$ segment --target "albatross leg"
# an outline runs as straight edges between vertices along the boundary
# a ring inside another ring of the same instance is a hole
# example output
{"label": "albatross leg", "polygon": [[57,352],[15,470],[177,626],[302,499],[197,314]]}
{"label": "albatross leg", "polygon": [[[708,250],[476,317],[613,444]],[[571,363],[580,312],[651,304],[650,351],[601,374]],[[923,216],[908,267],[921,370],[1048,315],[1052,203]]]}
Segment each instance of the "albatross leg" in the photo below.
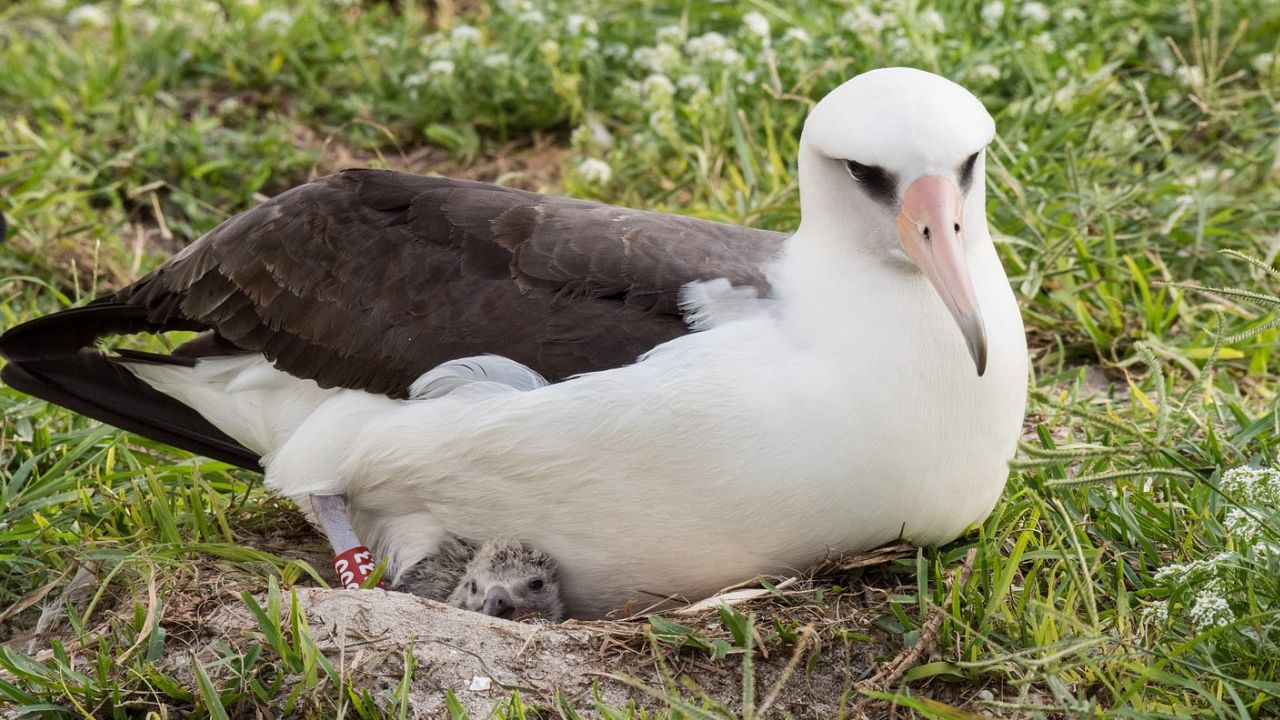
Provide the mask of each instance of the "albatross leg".
{"label": "albatross leg", "polygon": [[[361,544],[352,527],[346,509],[346,498],[344,494],[324,495],[309,495],[312,508],[335,553],[333,564],[343,589],[360,589],[375,568],[376,563],[370,550]],[[380,580],[376,587],[383,588],[383,584]]]}

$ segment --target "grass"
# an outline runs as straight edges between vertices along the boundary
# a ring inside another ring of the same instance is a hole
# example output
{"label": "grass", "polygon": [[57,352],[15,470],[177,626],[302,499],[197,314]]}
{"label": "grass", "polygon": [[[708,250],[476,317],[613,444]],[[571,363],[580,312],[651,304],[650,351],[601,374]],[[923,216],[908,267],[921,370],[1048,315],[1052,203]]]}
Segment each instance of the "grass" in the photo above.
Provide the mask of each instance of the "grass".
{"label": "grass", "polygon": [[[787,3],[123,1],[65,8],[62,2],[23,0],[0,7],[0,204],[13,236],[0,248],[0,325],[89,300],[264,196],[303,181],[336,147],[351,155],[394,163],[427,145],[445,149],[461,171],[539,133],[561,147],[558,178],[544,190],[781,229],[799,217],[792,170],[804,110],[821,94],[860,69],[906,63],[953,76],[979,95],[995,115],[1000,133],[988,160],[989,212],[1003,258],[1022,305],[1035,363],[1029,419],[1022,453],[993,515],[965,539],[893,564],[877,580],[897,588],[876,624],[905,648],[918,639],[932,608],[942,609],[935,654],[876,697],[921,717],[958,717],[948,698],[967,687],[999,690],[968,709],[1022,716],[1280,717],[1280,478],[1231,468],[1273,468],[1280,448],[1280,415],[1275,410],[1277,303],[1273,261],[1280,250],[1280,9],[1268,0],[1170,5],[1111,0],[1075,10],[1075,4],[951,0],[934,9],[909,0]],[[258,478],[117,432],[1,388],[4,432],[0,435],[0,700],[28,713],[75,717],[178,712],[214,718],[272,709],[333,716],[403,715],[413,668],[402,683],[381,696],[349,684],[309,637],[286,587],[322,579],[302,552],[296,514],[262,490]],[[184,653],[189,617],[181,605],[212,585],[270,590],[249,646],[195,659],[189,673],[159,662]],[[725,710],[676,682],[648,686],[667,710],[611,709],[591,702],[537,708],[516,697],[497,712],[501,717],[724,717]],[[27,649],[41,603],[67,607],[57,632]],[[708,649],[655,640],[659,658],[693,653],[743,662],[709,637]],[[57,601],[78,568],[92,568],[99,579],[87,601]],[[766,691],[742,662],[746,716]],[[948,589],[945,579],[971,549],[977,562],[964,584]],[[767,41],[743,20],[758,12],[770,25]],[[743,621],[722,622],[729,649]]]}

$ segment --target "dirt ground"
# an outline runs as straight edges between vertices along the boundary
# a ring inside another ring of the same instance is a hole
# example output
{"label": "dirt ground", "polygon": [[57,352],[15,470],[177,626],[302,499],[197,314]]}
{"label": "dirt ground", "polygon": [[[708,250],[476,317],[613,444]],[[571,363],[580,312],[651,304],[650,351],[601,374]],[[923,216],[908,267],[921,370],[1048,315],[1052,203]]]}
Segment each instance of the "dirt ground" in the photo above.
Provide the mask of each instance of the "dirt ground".
{"label": "dirt ground", "polygon": [[[558,625],[521,623],[492,618],[398,592],[329,590],[304,588],[297,593],[317,645],[355,685],[381,695],[395,687],[404,674],[404,660],[410,647],[417,666],[412,679],[411,712],[414,718],[446,717],[445,690],[450,689],[473,717],[483,717],[517,690],[528,705],[553,707],[560,695],[580,712],[591,708],[594,687],[605,704],[624,708],[633,698],[643,706],[660,707],[663,703],[618,678],[627,678],[656,690],[664,684],[654,653],[643,633],[647,623],[566,623]],[[849,651],[839,663],[811,641],[787,651],[779,646],[767,655],[754,657],[757,692],[762,699],[776,690],[773,708],[800,717],[836,717],[843,693],[874,666],[874,655],[885,648],[882,640]],[[703,650],[676,651],[668,646],[662,654],[672,677],[689,677],[710,697],[739,712],[742,698],[742,654],[712,662]],[[228,605],[209,619],[210,642],[246,636],[258,625],[244,606]]]}
{"label": "dirt ground", "polygon": [[[403,678],[408,652],[413,658],[410,717],[447,717],[446,691],[450,689],[472,717],[481,718],[517,691],[527,705],[552,709],[562,700],[588,717],[597,694],[605,705],[623,708],[632,702],[651,711],[668,707],[662,697],[673,691],[695,705],[718,704],[735,713],[742,712],[744,676],[752,679],[758,716],[803,718],[888,717],[892,707],[861,695],[861,690],[890,690],[900,685],[905,670],[934,656],[936,640],[927,622],[920,641],[910,648],[876,624],[888,614],[887,597],[907,590],[889,573],[872,567],[915,551],[898,547],[850,558],[832,558],[814,579],[793,578],[777,592],[741,590],[733,608],[756,619],[750,661],[739,643],[718,659],[704,647],[682,646],[642,616],[614,621],[547,623],[521,623],[488,617],[403,593],[297,588],[298,600],[316,645],[354,686],[384,700]],[[231,649],[245,649],[258,631],[258,623],[235,592],[223,592],[192,605],[181,652],[168,654],[162,671],[189,678],[188,661],[194,655],[210,668]],[[734,639],[713,606],[666,612],[663,617],[692,631],[700,643]],[[963,697],[947,698],[959,706],[972,705],[979,688],[967,687]],[[832,592],[833,578],[842,578],[848,590]],[[850,575],[870,566],[871,571],[850,583]],[[169,615],[185,614],[171,603]]]}

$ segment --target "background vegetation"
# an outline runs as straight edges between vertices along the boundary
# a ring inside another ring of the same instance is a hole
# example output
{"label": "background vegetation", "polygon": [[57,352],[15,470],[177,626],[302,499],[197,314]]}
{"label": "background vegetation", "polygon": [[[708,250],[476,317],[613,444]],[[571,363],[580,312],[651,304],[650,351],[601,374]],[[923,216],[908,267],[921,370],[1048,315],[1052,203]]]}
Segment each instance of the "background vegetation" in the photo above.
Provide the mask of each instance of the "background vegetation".
{"label": "background vegetation", "polygon": [[[140,275],[169,252],[266,196],[349,162],[451,172],[623,204],[786,230],[798,220],[794,153],[805,110],[826,91],[865,68],[902,63],[940,72],[970,87],[995,114],[1000,134],[988,157],[989,216],[1026,320],[1034,360],[1033,395],[1024,448],[999,507],[975,533],[882,571],[904,588],[889,597],[878,623],[903,646],[915,642],[930,606],[946,610],[935,659],[908,672],[891,697],[924,717],[955,717],[955,709],[926,701],[953,687],[990,688],[966,701],[972,710],[1034,716],[1259,717],[1280,716],[1280,497],[1280,418],[1275,407],[1277,277],[1271,267],[1280,245],[1280,7],[1272,0],[1208,3],[835,0],[658,3],[610,0],[472,3],[240,0],[122,0],[81,5],[57,0],[23,0],[0,7],[0,204],[12,231],[0,254],[0,326],[81,302]],[[214,716],[255,707],[366,715],[397,711],[396,698],[314,680],[328,672],[299,635],[264,613],[259,650],[196,663],[189,678],[158,670],[158,660],[183,651],[195,605],[220,593],[321,580],[293,547],[311,534],[293,510],[264,494],[259,479],[101,426],[0,388],[0,655],[0,701],[30,712],[69,716],[185,712]],[[978,551],[973,573],[947,593],[943,578],[971,548]],[[279,678],[291,673],[312,679],[286,698]],[[1244,288],[1244,292],[1204,294],[1186,284]],[[504,714],[537,713],[517,699]],[[65,611],[51,614],[37,627],[42,602]],[[677,703],[671,717],[695,716]]]}

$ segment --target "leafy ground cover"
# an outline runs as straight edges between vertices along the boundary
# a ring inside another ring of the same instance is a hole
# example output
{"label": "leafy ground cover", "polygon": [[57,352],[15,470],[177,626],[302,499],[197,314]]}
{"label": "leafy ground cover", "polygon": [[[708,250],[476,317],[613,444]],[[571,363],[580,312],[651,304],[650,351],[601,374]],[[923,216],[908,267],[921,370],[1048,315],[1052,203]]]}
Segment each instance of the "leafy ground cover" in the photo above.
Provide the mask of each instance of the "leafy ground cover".
{"label": "leafy ground cover", "polygon": [[[815,605],[868,586],[884,590],[869,612],[896,649],[930,646],[876,696],[872,712],[955,718],[961,709],[1012,716],[1263,717],[1280,715],[1280,418],[1275,408],[1277,277],[1271,266],[1280,246],[1280,7],[1269,0],[1197,3],[876,0],[724,3],[505,1],[488,4],[246,0],[125,0],[94,3],[24,0],[0,8],[0,203],[12,233],[0,252],[0,324],[7,326],[125,283],[201,232],[268,195],[347,162],[462,174],[624,204],[785,230],[798,220],[793,152],[807,106],[860,69],[902,63],[940,72],[972,88],[995,114],[1000,134],[988,157],[989,216],[1027,322],[1034,363],[1027,433],[1003,499],[986,523],[956,543],[808,587],[795,601]],[[254,641],[172,674],[162,661],[187,652],[192,604],[222,592],[323,583],[314,536],[291,507],[264,494],[259,479],[98,425],[0,388],[0,701],[25,712],[64,716],[273,713],[368,716],[403,713],[413,677],[380,692],[349,685],[289,616],[287,590],[265,605]],[[651,710],[511,699],[498,716],[753,717],[751,616],[727,614],[707,633],[654,621],[649,659],[728,663],[741,672],[743,696],[731,712],[679,683],[657,684]],[[782,623],[761,639],[784,648],[800,642],[797,629]],[[862,626],[850,624],[841,642],[863,643]],[[866,697],[852,677],[850,712]],[[953,573],[972,550],[972,572]]]}

